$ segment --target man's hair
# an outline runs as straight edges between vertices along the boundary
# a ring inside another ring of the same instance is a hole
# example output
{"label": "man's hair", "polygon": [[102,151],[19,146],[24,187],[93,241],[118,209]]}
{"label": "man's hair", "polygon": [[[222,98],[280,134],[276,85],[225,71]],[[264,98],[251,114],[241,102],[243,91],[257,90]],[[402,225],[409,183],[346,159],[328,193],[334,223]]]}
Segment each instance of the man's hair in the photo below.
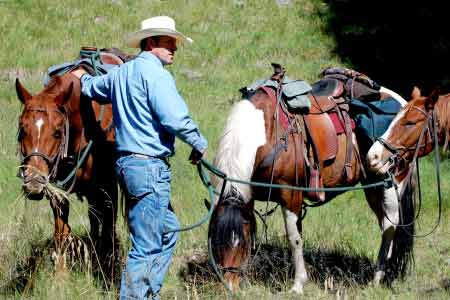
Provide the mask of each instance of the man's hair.
{"label": "man's hair", "polygon": [[145,38],[140,41],[140,47],[141,51],[145,51],[147,43],[148,38],[149,39],[151,39],[156,43],[158,43],[160,39],[160,36],[153,36]]}

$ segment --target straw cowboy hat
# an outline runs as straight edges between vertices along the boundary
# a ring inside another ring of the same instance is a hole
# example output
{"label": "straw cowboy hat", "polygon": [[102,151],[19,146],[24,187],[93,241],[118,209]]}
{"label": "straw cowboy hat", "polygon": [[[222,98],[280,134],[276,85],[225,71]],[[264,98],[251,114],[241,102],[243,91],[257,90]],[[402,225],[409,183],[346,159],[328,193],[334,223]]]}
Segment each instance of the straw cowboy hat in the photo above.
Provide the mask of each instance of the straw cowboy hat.
{"label": "straw cowboy hat", "polygon": [[141,40],[153,36],[158,36],[162,35],[169,36],[176,38],[180,42],[185,42],[192,43],[193,40],[179,32],[175,28],[175,21],[171,18],[167,16],[158,16],[141,21],[141,29],[128,35],[127,39],[127,43],[129,47],[135,48],[139,48]]}

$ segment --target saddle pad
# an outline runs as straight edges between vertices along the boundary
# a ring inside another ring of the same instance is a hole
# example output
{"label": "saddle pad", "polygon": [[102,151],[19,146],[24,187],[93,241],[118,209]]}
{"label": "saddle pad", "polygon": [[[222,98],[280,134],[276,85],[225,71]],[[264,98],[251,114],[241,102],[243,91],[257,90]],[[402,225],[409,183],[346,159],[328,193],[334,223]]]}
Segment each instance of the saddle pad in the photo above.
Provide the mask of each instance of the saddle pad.
{"label": "saddle pad", "polygon": [[350,104],[351,108],[350,109],[352,116],[355,121],[357,133],[363,136],[372,142],[372,143],[385,132],[396,115],[403,105],[394,98],[388,98],[380,101],[365,102],[354,99],[353,98]]}
{"label": "saddle pad", "polygon": [[[277,108],[278,110],[278,116],[279,120],[282,125],[284,130],[287,130],[289,125],[288,119],[286,115],[282,109],[278,106]],[[277,100],[275,92],[272,88],[265,86],[261,86],[263,87],[260,87],[270,98],[275,108],[276,105],[277,106]]]}

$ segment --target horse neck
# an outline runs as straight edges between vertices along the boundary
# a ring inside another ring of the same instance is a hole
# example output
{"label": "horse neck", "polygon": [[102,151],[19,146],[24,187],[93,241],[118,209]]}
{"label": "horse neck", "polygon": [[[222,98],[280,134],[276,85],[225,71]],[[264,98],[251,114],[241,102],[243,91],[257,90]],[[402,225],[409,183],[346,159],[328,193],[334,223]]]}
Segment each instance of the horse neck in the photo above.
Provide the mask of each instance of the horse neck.
{"label": "horse neck", "polygon": [[[214,161],[214,165],[225,173],[228,177],[247,181],[251,179],[255,162],[256,155],[258,148],[266,143],[264,112],[256,106],[253,101],[243,100],[234,105],[228,118],[222,135],[219,141],[218,149]],[[250,186],[246,184],[228,183],[225,189],[225,193],[229,192],[232,185],[238,191],[245,201],[249,201],[251,197],[252,191]],[[216,189],[220,190],[221,180],[213,175],[212,181]]]}
{"label": "horse neck", "polygon": [[79,117],[80,111],[80,107],[81,89],[80,80],[78,79],[73,75],[68,73],[68,74],[63,75],[61,78],[63,82],[63,89],[68,89],[70,86],[70,84],[73,84],[73,89],[69,99],[68,100],[65,105],[66,108],[69,114],[69,118]]}
{"label": "horse neck", "polygon": [[450,93],[445,95],[441,95],[438,100],[435,107],[437,115],[438,127],[438,134],[441,138],[439,140],[441,146],[449,143],[450,137]]}

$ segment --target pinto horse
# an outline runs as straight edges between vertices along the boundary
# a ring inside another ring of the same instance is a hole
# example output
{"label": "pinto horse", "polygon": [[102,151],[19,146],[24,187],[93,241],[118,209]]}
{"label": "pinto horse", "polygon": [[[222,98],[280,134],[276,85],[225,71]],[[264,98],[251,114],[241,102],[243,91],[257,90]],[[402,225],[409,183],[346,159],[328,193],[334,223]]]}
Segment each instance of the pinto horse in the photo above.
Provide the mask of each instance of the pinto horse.
{"label": "pinto horse", "polygon": [[54,238],[57,251],[63,251],[67,245],[71,230],[68,220],[69,216],[69,201],[55,193],[52,184],[66,181],[62,187],[78,196],[87,198],[89,206],[90,236],[99,253],[102,265],[112,272],[106,274],[113,276],[114,256],[118,249],[115,232],[116,211],[118,194],[114,168],[114,133],[111,104],[102,108],[99,104],[83,97],[80,92],[80,81],[69,72],[61,76],[54,76],[43,90],[33,96],[24,88],[18,79],[16,79],[16,89],[18,97],[23,105],[23,109],[19,118],[18,133],[18,150],[21,157],[21,166],[19,174],[23,181],[22,187],[24,194],[30,199],[39,200],[49,198],[54,217]]}
{"label": "pinto horse", "polygon": [[[307,173],[305,162],[305,146],[301,141],[304,137],[301,131],[284,130],[280,120],[274,117],[278,106],[264,90],[260,89],[248,99],[241,100],[233,106],[220,140],[214,163],[216,167],[224,172],[228,177],[243,180],[294,186],[308,186]],[[256,221],[254,211],[254,200],[271,201],[281,204],[287,236],[292,250],[292,257],[295,268],[295,276],[293,285],[290,291],[294,293],[301,293],[308,277],[303,256],[302,221],[301,214],[305,203],[303,199],[309,195],[301,191],[284,188],[279,189],[261,186],[254,186],[228,181],[224,188],[223,196],[217,199],[209,227],[209,240],[214,258],[229,288],[234,292],[239,288],[240,274],[247,263],[256,239]],[[404,275],[412,255],[413,241],[411,233],[415,229],[411,225],[405,230],[399,230],[397,225],[404,221],[407,225],[410,219],[399,220],[399,209],[394,188],[377,187],[365,191],[366,198],[377,219],[382,232],[382,240],[378,256],[374,278],[376,284]],[[360,182],[365,183],[375,175],[370,173],[364,178],[362,172],[365,154],[354,150],[350,159],[351,171],[344,176],[347,137],[342,133],[338,138],[338,150],[335,158],[320,170],[324,187],[351,186]],[[217,191],[221,191],[223,180],[218,177],[213,177],[213,184]],[[358,140],[355,134],[351,133],[351,141],[355,150],[358,150]],[[326,192],[324,203],[335,197],[338,193]],[[404,215],[413,216],[413,212],[402,207]],[[321,139],[322,147],[328,147],[327,141]],[[294,115],[287,111],[289,119]],[[280,143],[285,146],[279,150]]]}
{"label": "pinto horse", "polygon": [[[392,122],[387,130],[380,138],[370,149],[367,156],[369,166],[373,171],[381,174],[385,174],[394,169],[395,177],[397,181],[401,181],[406,175],[411,166],[411,162],[430,153],[434,148],[435,143],[434,136],[436,134],[438,138],[438,144],[447,149],[450,137],[450,94],[443,95],[439,95],[439,89],[435,89],[429,96],[422,96],[419,89],[415,87],[411,95],[411,99],[408,104],[400,111]],[[438,123],[435,129],[434,122]],[[433,132],[436,128],[437,132]]]}

